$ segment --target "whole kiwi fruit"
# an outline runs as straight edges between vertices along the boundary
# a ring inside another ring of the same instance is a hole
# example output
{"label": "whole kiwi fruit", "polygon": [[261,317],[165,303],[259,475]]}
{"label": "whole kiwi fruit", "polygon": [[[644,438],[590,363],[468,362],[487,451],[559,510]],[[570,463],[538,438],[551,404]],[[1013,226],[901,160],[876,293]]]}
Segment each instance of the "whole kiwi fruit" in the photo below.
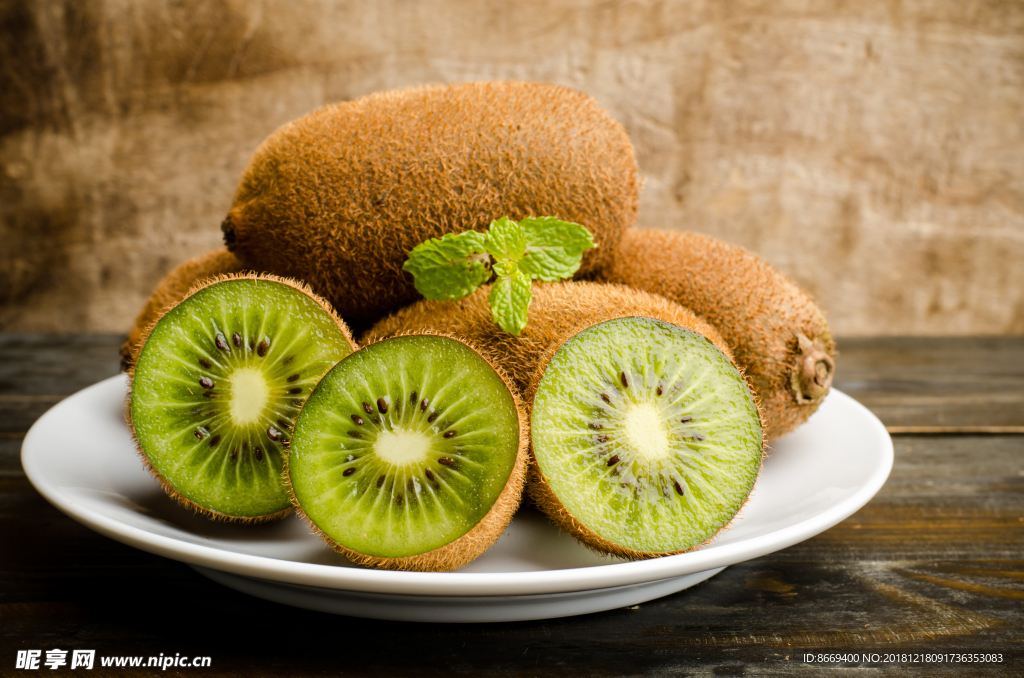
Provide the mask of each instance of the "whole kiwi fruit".
{"label": "whole kiwi fruit", "polygon": [[620,285],[582,281],[534,283],[527,324],[520,336],[513,336],[494,323],[487,297],[491,286],[482,286],[471,294],[456,301],[419,300],[380,321],[360,338],[364,344],[405,333],[425,331],[448,332],[469,342],[490,362],[499,366],[507,372],[521,392],[525,392],[542,354],[572,331],[606,320],[630,316],[642,316],[661,320],[691,329],[706,337],[727,355],[732,356],[725,342],[715,329],[687,309],[662,297]]}
{"label": "whole kiwi fruit", "polygon": [[174,268],[157,286],[151,293],[145,305],[136,318],[120,351],[122,372],[129,370],[142,344],[142,338],[152,324],[170,307],[177,303],[186,296],[191,288],[204,279],[229,274],[238,273],[246,269],[238,258],[224,247],[220,247],[190,259]]}
{"label": "whole kiwi fruit", "polygon": [[591,231],[598,246],[584,254],[578,277],[597,269],[614,250],[623,232],[635,223],[640,181],[633,149],[623,127],[591,97],[569,88],[543,83],[500,81],[427,86],[372,94],[352,101],[325,106],[276,130],[259,146],[248,163],[222,227],[225,244],[248,268],[301,279],[327,298],[348,323],[365,326],[417,298],[412,277],[401,269],[410,251],[424,241],[450,233],[485,229],[498,217],[550,216],[581,224]]}
{"label": "whole kiwi fruit", "polygon": [[658,294],[689,308],[709,322],[720,332],[759,398],[767,424],[766,436],[770,439],[781,437],[803,423],[818,407],[830,389],[835,366],[836,346],[823,314],[811,297],[781,272],[762,259],[739,247],[699,233],[634,229],[624,235],[615,254],[596,277],[600,280]]}

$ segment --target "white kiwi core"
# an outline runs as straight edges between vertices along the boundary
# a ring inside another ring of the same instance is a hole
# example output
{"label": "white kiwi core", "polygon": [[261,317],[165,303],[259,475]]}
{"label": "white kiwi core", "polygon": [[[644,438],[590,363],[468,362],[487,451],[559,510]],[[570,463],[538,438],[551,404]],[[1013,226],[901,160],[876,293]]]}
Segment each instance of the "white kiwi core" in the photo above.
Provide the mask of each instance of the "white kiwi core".
{"label": "white kiwi core", "polygon": [[412,431],[400,428],[392,430],[384,430],[379,433],[374,444],[374,451],[380,460],[395,466],[401,466],[427,462],[431,445],[429,437],[418,431]]}
{"label": "white kiwi core", "polygon": [[230,413],[234,422],[239,425],[246,425],[259,421],[269,398],[269,389],[263,373],[257,369],[250,367],[242,367],[234,371],[230,377]]}
{"label": "white kiwi core", "polygon": [[651,403],[638,403],[630,407],[625,414],[623,424],[623,431],[630,447],[642,458],[649,462],[667,459],[671,456],[670,445],[668,434],[656,408]]}

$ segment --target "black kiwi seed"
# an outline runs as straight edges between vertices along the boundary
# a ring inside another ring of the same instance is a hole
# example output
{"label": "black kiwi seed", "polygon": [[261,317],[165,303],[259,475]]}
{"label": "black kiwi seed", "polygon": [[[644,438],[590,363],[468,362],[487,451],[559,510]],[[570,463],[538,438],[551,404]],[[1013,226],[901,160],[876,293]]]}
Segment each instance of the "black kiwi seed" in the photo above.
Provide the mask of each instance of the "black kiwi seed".
{"label": "black kiwi seed", "polygon": [[608,395],[604,393],[601,393],[600,396],[606,403],[610,404],[612,402],[611,401]]}
{"label": "black kiwi seed", "polygon": [[433,423],[438,417],[440,413],[438,412],[433,412],[428,418],[428,423]]}
{"label": "black kiwi seed", "polygon": [[685,416],[680,419],[681,424],[682,423],[688,423],[692,421],[692,416]]}
{"label": "black kiwi seed", "polygon": [[198,362],[199,362],[200,366],[206,369],[210,369],[213,365],[208,361],[204,359],[200,358]]}
{"label": "black kiwi seed", "polygon": [[373,410],[370,404],[364,401],[363,400],[362,405],[363,408],[366,413],[371,415],[373,414]]}
{"label": "black kiwi seed", "polygon": [[596,430],[600,430],[603,428],[602,424],[601,424],[597,422],[591,422],[587,425],[591,428]]}
{"label": "black kiwi seed", "polygon": [[217,433],[210,441],[209,446],[212,447],[216,446],[220,441],[221,439],[221,435]]}
{"label": "black kiwi seed", "polygon": [[204,439],[206,434],[200,429],[196,429],[194,433],[195,437],[200,440]]}
{"label": "black kiwi seed", "polygon": [[660,397],[663,393],[663,389],[662,385],[659,384],[656,390],[656,394]]}
{"label": "black kiwi seed", "polygon": [[629,387],[629,383],[625,372],[623,370],[620,374],[620,376],[623,386],[628,388]]}
{"label": "black kiwi seed", "polygon": [[289,383],[293,383],[299,379],[301,375],[297,374],[293,374],[287,378],[287,382]]}
{"label": "black kiwi seed", "polygon": [[218,333],[215,339],[215,344],[217,348],[224,351],[228,351],[230,350],[226,339],[222,333]]}
{"label": "black kiwi seed", "polygon": [[257,354],[261,357],[265,357],[269,349],[269,343],[266,339],[262,339],[259,343],[256,348]]}
{"label": "black kiwi seed", "polygon": [[302,388],[300,387],[294,387],[288,391],[289,394],[296,395],[302,393]]}
{"label": "black kiwi seed", "polygon": [[343,472],[343,476],[349,476],[356,472],[356,468],[354,467],[349,467]]}
{"label": "black kiwi seed", "polygon": [[356,414],[352,414],[351,419],[358,425],[363,425],[364,421],[361,417]]}
{"label": "black kiwi seed", "polygon": [[429,402],[427,398],[425,398],[421,401],[420,406],[421,412],[427,411],[426,410],[429,404]]}
{"label": "black kiwi seed", "polygon": [[458,431],[454,430],[448,430],[450,431],[446,431],[443,435],[444,438],[450,438],[456,435]]}
{"label": "black kiwi seed", "polygon": [[682,486],[678,480],[674,480],[674,485],[676,492],[681,496],[685,495],[684,494],[684,490]]}
{"label": "black kiwi seed", "polygon": [[347,435],[348,435],[355,438],[361,438],[360,434],[356,431],[347,431]]}
{"label": "black kiwi seed", "polygon": [[429,468],[425,470],[425,474],[427,478],[431,481],[434,481],[435,478],[433,473]]}
{"label": "black kiwi seed", "polygon": [[418,395],[416,391],[412,391],[410,399],[410,403],[411,403],[415,404]]}
{"label": "black kiwi seed", "polygon": [[242,339],[239,333],[235,332],[232,336],[232,341],[236,347],[242,347]]}
{"label": "black kiwi seed", "polygon": [[613,466],[618,463],[619,463],[620,459],[619,455],[614,455],[608,460],[607,465],[609,466]]}
{"label": "black kiwi seed", "polygon": [[385,475],[381,475],[378,479],[376,485],[377,488],[383,487],[382,486],[386,478],[386,476]]}
{"label": "black kiwi seed", "polygon": [[608,436],[604,435],[600,435],[595,438],[596,443],[601,444],[605,443],[609,440]]}
{"label": "black kiwi seed", "polygon": [[261,448],[259,447],[255,447],[254,451],[254,455],[257,461],[262,461],[263,457],[263,452]]}
{"label": "black kiwi seed", "polygon": [[281,436],[281,432],[276,429],[277,428],[272,427],[268,427],[267,432],[268,437],[273,441],[277,441]]}
{"label": "black kiwi seed", "polygon": [[211,389],[214,387],[214,383],[210,378],[204,377],[199,380],[199,385],[205,389]]}
{"label": "black kiwi seed", "polygon": [[442,457],[438,459],[438,463],[450,467],[454,466],[454,461],[447,457]]}
{"label": "black kiwi seed", "polygon": [[388,409],[388,405],[384,398],[380,397],[377,401],[377,405],[378,411],[382,414],[386,413]]}

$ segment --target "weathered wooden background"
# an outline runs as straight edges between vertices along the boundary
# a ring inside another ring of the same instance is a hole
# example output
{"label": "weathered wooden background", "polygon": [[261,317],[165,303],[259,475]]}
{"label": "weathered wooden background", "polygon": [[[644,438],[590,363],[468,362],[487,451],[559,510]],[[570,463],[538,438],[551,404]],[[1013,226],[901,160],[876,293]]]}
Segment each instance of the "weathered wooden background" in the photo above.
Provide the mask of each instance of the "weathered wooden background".
{"label": "weathered wooden background", "polygon": [[0,22],[0,331],[125,331],[150,289],[171,266],[220,242],[219,225],[247,156],[269,131],[320,105],[383,89],[429,82],[505,78],[537,79],[574,86],[593,95],[623,122],[634,141],[645,181],[641,225],[704,231],[751,248],[782,268],[817,297],[839,335],[1024,333],[1024,32],[1024,1],[866,0],[861,2],[524,0],[513,3],[460,0],[333,2],[322,0],[1,0]]}

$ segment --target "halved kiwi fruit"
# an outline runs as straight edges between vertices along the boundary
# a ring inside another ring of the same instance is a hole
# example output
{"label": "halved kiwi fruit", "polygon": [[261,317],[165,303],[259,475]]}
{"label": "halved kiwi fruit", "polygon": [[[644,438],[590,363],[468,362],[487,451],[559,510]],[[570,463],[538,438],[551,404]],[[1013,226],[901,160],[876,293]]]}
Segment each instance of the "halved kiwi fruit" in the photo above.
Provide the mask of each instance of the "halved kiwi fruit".
{"label": "halved kiwi fruit", "polygon": [[519,504],[526,473],[527,430],[522,406],[509,380],[469,346],[445,335],[398,336],[368,346],[342,360],[321,381],[304,406],[293,433],[288,460],[288,475],[295,504],[331,546],[357,563],[387,569],[446,571],[460,567],[484,552],[500,536]]}
{"label": "halved kiwi fruit", "polygon": [[356,348],[346,327],[325,302],[299,284],[281,278],[252,275],[218,277],[203,285],[163,315],[143,338],[138,360],[129,373],[131,380],[127,417],[140,453],[165,490],[180,503],[212,518],[241,521],[262,521],[283,515],[290,510],[290,498],[281,477],[284,467],[284,447],[302,403],[328,369]]}
{"label": "halved kiwi fruit", "polygon": [[742,375],[715,345],[691,329],[644,317],[626,317],[598,323],[554,346],[543,359],[530,384],[532,447],[530,495],[554,522],[593,549],[633,560],[682,552],[708,541],[735,516],[745,502],[758,476],[763,452],[762,422],[755,402]]}

